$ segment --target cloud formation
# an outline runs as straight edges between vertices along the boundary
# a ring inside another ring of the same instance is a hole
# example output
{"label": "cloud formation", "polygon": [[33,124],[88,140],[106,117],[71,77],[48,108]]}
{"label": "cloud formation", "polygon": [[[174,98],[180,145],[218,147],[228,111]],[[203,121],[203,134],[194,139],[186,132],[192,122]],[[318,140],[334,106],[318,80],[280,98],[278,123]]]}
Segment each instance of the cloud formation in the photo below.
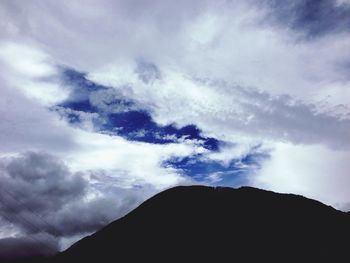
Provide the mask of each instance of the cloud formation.
{"label": "cloud formation", "polygon": [[349,32],[350,16],[350,4],[346,1],[323,0],[319,1],[307,0],[308,1],[298,0],[287,1],[281,2],[272,0],[262,1],[267,4],[271,9],[270,13],[277,21],[274,22],[280,23],[284,26],[290,27],[292,29],[301,32],[308,38],[318,37],[327,34],[344,32]]}
{"label": "cloud formation", "polygon": [[[142,185],[137,189],[130,186],[124,187],[111,177],[112,181],[106,182],[109,177],[105,173],[92,172],[88,174],[72,173],[62,161],[51,155],[44,153],[28,152],[19,156],[2,158],[0,171],[1,193],[0,197],[1,219],[14,227],[14,233],[10,244],[21,246],[26,244],[30,245],[33,240],[39,244],[31,244],[36,247],[44,242],[41,237],[48,237],[57,243],[56,247],[59,248],[58,243],[61,238],[79,236],[95,231],[134,208],[143,200],[156,191],[152,186]],[[43,250],[48,248],[44,245]],[[22,239],[23,234],[27,235]]]}
{"label": "cloud formation", "polygon": [[290,143],[277,143],[273,145],[270,159],[266,161],[257,175],[250,178],[252,185],[270,189],[277,191],[291,193],[296,193],[313,198],[334,206],[339,209],[348,211],[345,200],[350,200],[350,195],[348,188],[350,181],[348,166],[350,159],[349,150],[330,149],[323,145],[294,145]]}
{"label": "cloud formation", "polygon": [[21,258],[33,257],[38,256],[50,256],[55,254],[58,250],[59,246],[56,240],[48,235],[42,234],[34,235],[20,237],[11,237],[0,239],[0,260],[11,260]]}
{"label": "cloud formation", "polygon": [[153,193],[175,185],[196,183],[236,185],[248,184],[279,191],[300,193],[343,208],[350,200],[347,192],[350,148],[350,88],[349,67],[350,61],[349,2],[344,0],[298,1],[249,0],[217,1],[133,1],[90,0],[82,5],[81,1],[29,1],[5,0],[0,3],[0,116],[0,185],[11,194],[2,193],[4,217],[0,225],[0,237],[12,243],[28,244],[30,236],[49,236],[63,247],[125,213]]}

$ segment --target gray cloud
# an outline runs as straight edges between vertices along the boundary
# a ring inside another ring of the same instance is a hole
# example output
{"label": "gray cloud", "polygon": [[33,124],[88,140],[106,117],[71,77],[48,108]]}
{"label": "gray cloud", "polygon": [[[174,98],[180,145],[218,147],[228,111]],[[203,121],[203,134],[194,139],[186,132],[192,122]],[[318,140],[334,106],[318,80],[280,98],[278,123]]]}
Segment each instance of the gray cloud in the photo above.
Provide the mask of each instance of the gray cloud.
{"label": "gray cloud", "polygon": [[332,0],[289,0],[285,1],[271,0],[259,0],[256,2],[261,2],[268,5],[271,9],[267,17],[274,18],[276,23],[281,24],[294,30],[301,32],[307,38],[319,37],[325,34],[333,33],[350,32],[350,4],[346,3],[340,4],[340,1]]}
{"label": "gray cloud", "polygon": [[[335,104],[348,103],[347,84],[337,83],[348,79],[346,72],[334,67],[346,59],[348,47],[347,35],[330,36],[329,40],[320,38],[331,33],[348,33],[349,5],[336,6],[336,1],[297,1],[252,0],[222,1],[180,0],[130,1],[90,0],[82,6],[81,1],[64,0],[29,1],[5,0],[0,2],[0,38],[9,41],[10,45],[21,44],[25,50],[40,47],[52,60],[30,64],[31,52],[28,59],[16,48],[6,56],[4,64],[14,62],[19,71],[10,77],[16,85],[1,83],[0,110],[0,151],[3,155],[30,150],[38,151],[0,160],[0,184],[6,191],[0,192],[2,216],[17,227],[19,232],[26,235],[36,235],[46,233],[59,238],[69,238],[93,231],[130,210],[156,190],[151,186],[135,184],[135,174],[166,183],[177,175],[166,177],[165,171],[157,169],[158,155],[164,156],[168,154],[151,148],[128,147],[132,144],[121,144],[124,151],[111,151],[117,148],[111,141],[77,132],[58,122],[55,114],[38,105],[38,101],[28,99],[23,93],[29,93],[37,87],[38,81],[26,83],[27,79],[47,76],[47,63],[59,63],[91,73],[106,72],[101,78],[106,86],[120,87],[108,79],[126,78],[128,83],[133,76],[137,79],[135,87],[124,86],[120,89],[147,109],[151,108],[155,120],[161,124],[176,123],[181,126],[194,123],[209,135],[232,142],[245,143],[240,135],[255,139],[261,143],[272,141],[288,141],[294,144],[322,144],[339,149],[349,149],[350,119],[319,111],[317,105],[307,102],[321,100],[330,93],[336,93]],[[119,169],[137,171],[127,183],[110,180],[108,175],[96,175],[95,171],[72,172],[55,157],[40,152],[49,151],[69,160],[72,168],[84,169],[92,161],[94,169],[108,167],[110,173],[117,174]],[[109,104],[115,95],[111,90],[97,94],[90,102],[104,111],[121,112],[131,106],[127,102],[121,107]],[[239,84],[225,88],[215,85],[211,87],[193,82],[191,77],[218,79]],[[324,186],[320,192],[325,193],[334,177],[323,169],[314,174],[327,174],[327,180],[317,178],[309,184],[312,189],[317,181]],[[75,112],[87,127],[100,116]],[[156,63],[141,63],[128,74],[126,69],[136,57]],[[308,156],[327,164],[329,156],[318,156],[318,150],[310,152]],[[46,85],[35,94],[39,99],[48,95]],[[311,171],[298,169],[301,178],[310,178]],[[294,42],[299,35],[315,41]],[[4,79],[12,73],[5,68],[1,70]],[[286,162],[282,161],[280,166],[285,174]],[[333,194],[342,199],[347,199],[334,190]],[[21,92],[13,89],[17,86],[25,86]],[[77,99],[88,95],[78,91]],[[349,162],[341,159],[345,171]],[[290,152],[286,151],[286,159],[290,163]],[[294,97],[275,96],[279,94],[288,94]],[[121,159],[104,158],[112,155]],[[301,167],[300,160],[293,167]],[[242,86],[255,88],[243,90]],[[38,62],[34,51],[33,60]],[[336,167],[331,162],[327,167]],[[304,102],[292,98],[302,98]]]}
{"label": "gray cloud", "polygon": [[55,254],[59,248],[58,240],[47,234],[40,233],[40,234],[24,236],[17,237],[13,237],[0,239],[0,260],[7,260],[17,258],[23,258],[35,256],[47,256]]}
{"label": "gray cloud", "polygon": [[98,109],[103,113],[118,113],[136,110],[140,110],[140,107],[131,100],[126,98],[122,93],[117,90],[113,89],[108,89],[106,90],[101,90],[91,93],[89,100],[92,106],[97,108]]}
{"label": "gray cloud", "polygon": [[[65,62],[74,67],[85,70],[92,65],[103,65],[107,59],[132,55],[141,56],[153,53],[155,45],[159,47],[163,52],[167,50],[166,46],[171,46],[179,32],[185,27],[188,20],[192,20],[206,10],[211,1],[186,1],[182,0],[177,2],[156,0],[147,2],[131,1],[111,1],[107,0],[99,1],[92,0],[82,8],[80,1],[32,1],[28,3],[16,1],[1,1],[2,10],[1,15],[6,23],[0,24],[3,36],[9,39],[29,38],[46,45],[55,57],[64,57]],[[140,24],[150,30],[144,31]],[[90,41],[93,34],[94,40]],[[73,49],[74,52],[66,52]],[[113,54],[109,53],[113,49]],[[142,48],[139,47],[142,42]]]}
{"label": "gray cloud", "polygon": [[[14,87],[6,84],[4,80],[0,78],[0,88],[1,92],[0,101],[0,113],[1,117],[0,128],[0,151],[5,152],[19,152],[24,150],[45,150],[49,147],[51,151],[60,152],[74,148],[74,144],[71,131],[66,126],[59,122],[57,117],[40,105],[34,100],[27,97]],[[36,127],[32,127],[34,123]]]}
{"label": "gray cloud", "polygon": [[40,153],[28,152],[17,158],[9,158],[2,165],[0,181],[1,195],[1,208],[7,219],[16,224],[30,233],[35,233],[40,232],[46,229],[53,234],[57,234],[54,229],[50,230],[51,224],[47,223],[45,219],[51,214],[55,213],[71,202],[73,202],[83,197],[87,188],[87,182],[78,174],[71,174],[66,166],[51,155]]}
{"label": "gray cloud", "polygon": [[242,94],[242,98],[246,98],[247,101],[241,104],[247,113],[249,120],[241,125],[241,128],[247,132],[255,130],[257,133],[270,138],[278,138],[282,141],[289,141],[298,144],[325,144],[332,148],[345,149],[349,149],[350,133],[350,118],[344,118],[340,115],[332,114],[332,112],[320,112],[317,105],[296,100],[287,95],[281,96],[272,96],[267,93],[259,92],[253,89],[239,89]]}
{"label": "gray cloud", "polygon": [[144,61],[140,61],[137,65],[135,72],[144,83],[148,84],[153,82],[153,81],[161,79],[161,73],[157,66],[155,64],[146,62]]}
{"label": "gray cloud", "polygon": [[[75,173],[71,173],[64,163],[53,156],[45,153],[28,152],[15,157],[2,158],[0,164],[0,206],[2,219],[18,228],[18,232],[29,238],[34,235],[48,235],[58,240],[63,237],[69,237],[91,233],[128,212],[147,197],[154,193],[154,189],[146,186],[139,188],[130,188],[125,189],[115,184],[110,184],[111,181],[105,181],[105,175],[100,175]],[[17,240],[12,243],[21,245],[23,239]]]}
{"label": "gray cloud", "polygon": [[[183,126],[191,123],[199,127],[207,134],[216,136],[228,141],[235,142],[241,136],[248,136],[259,141],[270,140],[289,142],[296,144],[324,144],[333,149],[350,149],[350,126],[349,109],[344,106],[344,113],[337,113],[337,107],[329,108],[325,112],[319,104],[296,99],[288,95],[274,95],[266,91],[261,91],[257,88],[231,84],[224,81],[217,80],[188,78],[180,76],[177,85],[182,85],[182,92],[178,92],[172,87],[173,83],[165,78],[160,85],[151,87],[147,91],[136,84],[129,87],[133,92],[129,93],[139,95],[136,99],[151,107],[150,111],[156,121],[161,120],[162,124],[173,123]],[[142,93],[138,93],[141,89]]]}

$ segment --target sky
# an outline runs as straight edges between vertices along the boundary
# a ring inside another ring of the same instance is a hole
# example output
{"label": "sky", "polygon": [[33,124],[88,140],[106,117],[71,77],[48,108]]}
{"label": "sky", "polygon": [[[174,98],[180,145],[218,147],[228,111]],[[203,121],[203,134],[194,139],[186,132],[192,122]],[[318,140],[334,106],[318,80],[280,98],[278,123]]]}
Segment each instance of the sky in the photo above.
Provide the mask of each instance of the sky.
{"label": "sky", "polygon": [[40,248],[46,253],[65,249],[77,240],[97,230],[126,213],[154,194],[173,186],[199,184],[237,187],[245,185],[286,193],[300,194],[345,211],[350,210],[350,15],[350,0],[216,0],[137,0],[27,0],[0,0],[0,245],[0,255],[8,255],[22,247]]}

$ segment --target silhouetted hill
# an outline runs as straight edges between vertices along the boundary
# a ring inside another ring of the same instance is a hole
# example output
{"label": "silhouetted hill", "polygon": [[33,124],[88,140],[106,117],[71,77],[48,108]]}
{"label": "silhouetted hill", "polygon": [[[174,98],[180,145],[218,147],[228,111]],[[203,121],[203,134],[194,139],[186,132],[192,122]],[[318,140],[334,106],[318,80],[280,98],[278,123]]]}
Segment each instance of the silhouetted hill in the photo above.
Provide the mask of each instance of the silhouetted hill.
{"label": "silhouetted hill", "polygon": [[225,188],[216,188],[200,186],[191,186],[187,187],[176,187],[158,194],[145,202],[136,209],[124,217],[112,223],[93,235],[81,240],[55,258],[55,262],[99,262],[103,263],[116,262],[264,262],[348,262],[348,245],[350,219],[348,214],[336,210],[319,202],[295,195],[279,194],[247,187],[237,189]]}

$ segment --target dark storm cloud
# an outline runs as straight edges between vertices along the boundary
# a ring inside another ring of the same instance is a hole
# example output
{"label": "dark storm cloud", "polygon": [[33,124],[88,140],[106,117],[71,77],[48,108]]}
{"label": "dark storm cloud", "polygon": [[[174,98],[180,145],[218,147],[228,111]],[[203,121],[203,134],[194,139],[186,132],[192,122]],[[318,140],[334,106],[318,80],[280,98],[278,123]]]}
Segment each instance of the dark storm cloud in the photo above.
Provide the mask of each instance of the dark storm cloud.
{"label": "dark storm cloud", "polygon": [[[33,235],[46,233],[57,238],[66,237],[93,232],[129,211],[144,199],[144,192],[140,190],[136,192],[130,187],[127,191],[112,184],[105,184],[103,176],[92,176],[95,183],[90,183],[88,177],[78,173],[71,173],[64,163],[58,160],[53,156],[43,153],[27,152],[18,157],[4,158],[0,160],[0,206],[2,219],[14,225],[24,235]],[[98,194],[96,196],[87,196],[93,193]]]}
{"label": "dark storm cloud", "polygon": [[345,3],[341,4],[335,0],[287,0],[283,1],[275,0],[263,0],[262,2],[267,4],[273,10],[269,14],[280,23],[292,29],[303,33],[307,38],[318,37],[328,33],[341,32],[350,32],[350,3]]}
{"label": "dark storm cloud", "polygon": [[142,193],[135,193],[135,189],[124,189],[116,187],[112,187],[117,192],[113,193],[107,191],[104,195],[96,199],[86,202],[75,202],[67,206],[58,213],[58,216],[54,216],[52,220],[60,232],[64,233],[68,236],[73,236],[78,233],[90,233],[95,231],[106,225],[112,221],[122,216],[138,205],[145,198]]}
{"label": "dark storm cloud", "polygon": [[17,207],[11,207],[16,212],[22,209],[30,209],[33,211],[50,211],[58,209],[68,202],[73,200],[79,197],[83,194],[87,184],[79,174],[72,175],[66,166],[51,155],[32,152],[34,153],[28,153],[18,158],[11,160],[6,166],[6,174],[0,178],[1,182],[1,187],[5,191],[11,191],[16,199]]}
{"label": "dark storm cloud", "polygon": [[27,233],[36,233],[44,230],[53,234],[59,235],[51,224],[46,222],[45,218],[58,211],[68,204],[77,200],[83,196],[87,187],[87,182],[78,174],[72,174],[65,165],[49,154],[30,152],[24,154],[20,157],[8,159],[1,163],[0,187],[1,191],[0,195],[1,203],[2,216],[9,221],[24,229]]}
{"label": "dark storm cloud", "polygon": [[0,260],[7,260],[15,258],[23,258],[35,256],[47,256],[52,255],[58,251],[59,247],[57,239],[54,238],[46,234],[36,234],[38,235],[33,235],[18,237],[13,237],[0,239]]}

